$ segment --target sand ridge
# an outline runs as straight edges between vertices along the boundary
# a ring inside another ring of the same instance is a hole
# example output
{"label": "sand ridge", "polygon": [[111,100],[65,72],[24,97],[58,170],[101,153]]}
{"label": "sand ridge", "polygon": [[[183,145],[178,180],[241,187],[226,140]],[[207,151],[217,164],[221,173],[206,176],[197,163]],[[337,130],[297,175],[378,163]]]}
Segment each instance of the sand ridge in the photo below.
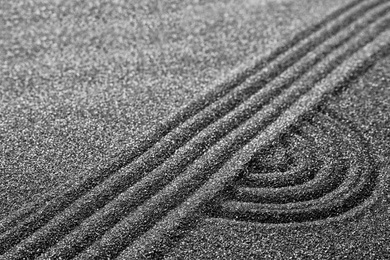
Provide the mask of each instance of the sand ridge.
{"label": "sand ridge", "polygon": [[[99,259],[119,256],[139,258],[157,256],[169,250],[171,240],[192,222],[201,217],[204,209],[214,205],[221,208],[216,214],[224,217],[239,214],[242,219],[259,219],[262,213],[257,213],[244,203],[232,206],[230,201],[217,204],[212,201],[225,192],[226,187],[243,177],[243,171],[255,152],[265,148],[317,109],[326,96],[341,88],[389,52],[388,31],[390,20],[387,16],[389,6],[386,1],[375,1],[369,2],[355,1],[329,16],[322,22],[300,33],[269,55],[226,82],[194,100],[147,133],[144,138],[129,151],[124,151],[112,165],[64,193],[51,199],[41,208],[18,212],[3,221],[4,233],[0,235],[1,252],[6,259],[19,259],[24,257],[59,258]],[[286,189],[274,196],[266,191],[245,187],[239,189],[236,199],[254,202],[289,202],[294,195],[294,190]],[[325,194],[318,193],[322,186],[331,187],[337,186],[343,180],[330,178],[329,171],[344,171],[345,167],[329,164],[312,183],[305,184],[308,194],[293,199],[299,201],[315,195],[319,198]],[[298,217],[304,221],[317,219],[311,215],[322,206],[314,203],[312,208],[295,217],[282,212],[275,222],[296,221]],[[326,116],[318,121],[327,124],[337,135],[354,136],[353,131],[341,126]],[[352,190],[344,191],[348,185],[340,185],[348,200],[357,188],[358,195],[368,182],[364,176],[361,186],[352,184]],[[346,177],[350,182],[360,181],[357,169],[351,171],[352,180]],[[325,218],[334,215],[325,216],[321,213],[314,213]],[[336,200],[330,198],[330,208]],[[338,206],[335,215],[342,214]],[[367,163],[359,166],[367,169]],[[242,211],[252,212],[254,217]],[[354,150],[365,152],[360,147]],[[364,197],[370,196],[371,189]]]}

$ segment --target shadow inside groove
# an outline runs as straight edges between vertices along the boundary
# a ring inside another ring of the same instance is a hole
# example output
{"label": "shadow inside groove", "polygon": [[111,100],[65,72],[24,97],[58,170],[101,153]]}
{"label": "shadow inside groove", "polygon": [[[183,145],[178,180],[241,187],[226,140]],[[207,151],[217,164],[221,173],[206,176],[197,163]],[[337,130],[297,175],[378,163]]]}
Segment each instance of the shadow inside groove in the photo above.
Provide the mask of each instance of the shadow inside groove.
{"label": "shadow inside groove", "polygon": [[[333,116],[321,114],[314,119],[302,122],[301,127],[306,130],[311,129],[312,133],[305,133],[314,137],[320,134],[317,145],[312,143],[312,150],[320,150],[319,145],[338,146],[345,149],[338,154],[320,154],[325,152],[331,153],[333,149],[325,149],[314,155],[322,159],[329,157],[320,170],[325,177],[317,176],[312,179],[302,183],[292,183],[291,186],[280,187],[261,185],[251,185],[247,178],[251,175],[250,171],[256,168],[254,164],[259,159],[258,155],[248,163],[247,170],[240,180],[226,189],[224,194],[214,201],[214,208],[210,210],[209,216],[216,218],[222,218],[254,222],[278,224],[296,222],[304,222],[320,220],[338,216],[358,206],[372,194],[377,182],[377,175],[370,156],[368,144],[356,128],[347,124],[342,124],[333,112],[327,112]],[[273,155],[272,149],[278,149],[275,145],[266,149]],[[275,177],[284,178],[283,173],[276,173]],[[321,131],[314,131],[312,127],[302,127],[308,124]],[[256,174],[260,178],[268,173]],[[326,144],[322,143],[321,139],[330,141]],[[282,146],[288,149],[284,140]],[[273,157],[276,165],[279,161]],[[322,178],[315,184],[316,178]],[[282,137],[288,139],[292,135]],[[337,168],[330,167],[333,163]],[[349,149],[349,143],[354,144]],[[302,129],[297,133],[303,133]],[[299,170],[305,169],[299,166]],[[301,153],[305,153],[303,148]],[[366,159],[361,160],[362,156]]]}

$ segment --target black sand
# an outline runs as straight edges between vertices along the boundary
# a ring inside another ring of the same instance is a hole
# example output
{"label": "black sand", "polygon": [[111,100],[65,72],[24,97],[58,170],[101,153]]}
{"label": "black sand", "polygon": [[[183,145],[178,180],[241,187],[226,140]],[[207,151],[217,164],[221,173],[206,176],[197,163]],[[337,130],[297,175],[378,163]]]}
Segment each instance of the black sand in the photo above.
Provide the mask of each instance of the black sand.
{"label": "black sand", "polygon": [[390,101],[389,96],[390,4],[387,0],[367,1],[265,1],[206,3],[142,3],[135,5],[112,3],[5,4],[2,8],[5,28],[1,91],[2,187],[1,191],[0,252],[2,259],[133,259],[138,258],[219,259],[387,259],[389,255],[389,211],[388,196]]}

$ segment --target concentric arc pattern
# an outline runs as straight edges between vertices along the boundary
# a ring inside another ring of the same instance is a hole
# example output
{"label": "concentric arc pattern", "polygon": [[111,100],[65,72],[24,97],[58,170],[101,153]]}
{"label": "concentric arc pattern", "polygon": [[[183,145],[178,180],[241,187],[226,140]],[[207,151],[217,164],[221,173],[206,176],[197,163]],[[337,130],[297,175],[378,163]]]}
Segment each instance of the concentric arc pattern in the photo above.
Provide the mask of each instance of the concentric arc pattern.
{"label": "concentric arc pattern", "polygon": [[315,117],[302,123],[302,125],[285,135],[276,144],[258,152],[248,163],[245,175],[232,187],[227,190],[224,199],[215,206],[212,217],[273,224],[297,222],[316,221],[339,216],[357,207],[372,194],[376,184],[376,175],[366,142],[360,133],[336,119],[319,112]]}
{"label": "concentric arc pattern", "polygon": [[[279,224],[322,220],[340,216],[360,205],[374,192],[376,179],[365,144],[358,132],[334,117],[315,112],[325,99],[337,90],[347,88],[352,79],[363,73],[380,58],[390,54],[390,2],[385,0],[362,1],[356,0],[333,12],[320,22],[293,36],[290,40],[181,108],[148,132],[131,149],[121,152],[113,163],[93,172],[83,181],[66,191],[49,194],[45,201],[30,204],[0,221],[0,259],[139,259],[161,255],[172,247],[172,242],[199,219],[210,216],[219,219]],[[204,215],[211,208],[212,215]]]}

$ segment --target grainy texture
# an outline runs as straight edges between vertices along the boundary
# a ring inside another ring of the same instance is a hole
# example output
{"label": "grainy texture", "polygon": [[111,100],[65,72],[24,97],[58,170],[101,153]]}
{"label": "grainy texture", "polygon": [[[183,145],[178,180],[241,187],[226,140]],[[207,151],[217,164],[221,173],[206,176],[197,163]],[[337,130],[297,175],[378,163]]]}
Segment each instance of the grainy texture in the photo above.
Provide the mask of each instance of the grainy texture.
{"label": "grainy texture", "polygon": [[[7,259],[33,258],[48,259],[69,258],[88,259],[173,257],[178,258],[302,258],[326,259],[347,257],[384,260],[389,252],[387,237],[389,232],[388,214],[389,122],[390,102],[388,97],[390,37],[389,3],[385,0],[359,1],[263,1],[182,2],[165,1],[128,3],[119,1],[73,2],[5,2],[1,5],[2,33],[0,136],[1,140],[0,217],[17,208],[19,210],[0,221],[0,252]],[[292,152],[281,135],[290,131],[298,131]],[[245,176],[250,162],[263,173]],[[253,161],[261,149],[266,156]],[[292,172],[286,171],[301,156]],[[274,151],[282,143],[287,146]]]}
{"label": "grainy texture", "polygon": [[121,1],[95,1],[91,2],[67,1],[45,1],[21,2],[2,1],[1,7],[1,69],[0,96],[1,104],[0,123],[1,153],[0,159],[1,197],[0,211],[2,215],[64,182],[69,182],[69,186],[97,164],[110,161],[110,156],[127,146],[131,145],[138,135],[201,92],[212,87],[212,82],[218,78],[222,78],[244,62],[270,51],[276,44],[314,22],[319,21],[322,16],[341,5],[342,1],[306,1],[298,3],[291,1],[253,1],[243,4],[239,1],[186,1],[164,1],[160,8],[155,1],[139,1],[135,4],[126,4]]}

